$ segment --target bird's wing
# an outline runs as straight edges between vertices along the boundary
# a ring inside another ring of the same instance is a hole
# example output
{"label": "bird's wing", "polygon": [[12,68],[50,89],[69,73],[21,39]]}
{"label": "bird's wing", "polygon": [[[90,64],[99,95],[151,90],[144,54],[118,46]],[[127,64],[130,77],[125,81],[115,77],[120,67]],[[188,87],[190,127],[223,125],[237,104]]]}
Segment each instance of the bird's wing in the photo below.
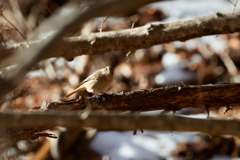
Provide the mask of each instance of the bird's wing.
{"label": "bird's wing", "polygon": [[80,84],[81,85],[91,80],[94,80],[100,77],[101,75],[101,71],[99,70],[95,72],[82,81]]}
{"label": "bird's wing", "polygon": [[79,87],[70,93],[68,94],[64,97],[65,99],[69,97],[75,93],[82,90],[85,90],[87,88],[84,86],[82,86],[83,84],[91,80],[95,80],[99,78],[101,75],[101,71],[100,70],[93,73],[93,74],[89,76],[81,82]]}

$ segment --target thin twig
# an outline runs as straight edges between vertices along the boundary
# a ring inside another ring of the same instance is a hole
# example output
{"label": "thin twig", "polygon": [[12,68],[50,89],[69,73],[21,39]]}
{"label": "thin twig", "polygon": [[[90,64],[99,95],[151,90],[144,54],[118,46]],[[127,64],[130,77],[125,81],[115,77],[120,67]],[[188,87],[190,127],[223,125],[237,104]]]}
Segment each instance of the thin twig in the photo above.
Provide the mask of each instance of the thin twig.
{"label": "thin twig", "polygon": [[100,32],[102,32],[103,24],[105,22],[109,16],[108,14],[102,21],[101,26],[99,29]]}
{"label": "thin twig", "polygon": [[52,12],[46,4],[41,0],[40,1],[44,7],[48,10],[50,14],[54,16],[53,12]]}
{"label": "thin twig", "polygon": [[233,14],[235,12],[238,1],[239,0],[236,0],[235,5],[234,3],[234,7]]}
{"label": "thin twig", "polygon": [[[130,57],[129,57],[131,53],[131,50],[126,54],[127,60],[128,63],[130,61]],[[131,29],[133,29],[135,24],[134,21],[131,26]]]}
{"label": "thin twig", "polygon": [[2,12],[1,11],[0,16],[12,26],[14,27],[17,32],[21,35],[28,45],[29,48],[30,46],[30,45],[27,39],[15,25],[4,16]]}
{"label": "thin twig", "polygon": [[233,5],[235,4],[230,0],[226,0]]}
{"label": "thin twig", "polygon": [[233,13],[235,12],[238,1],[238,0],[235,1],[235,3],[231,2],[233,1],[228,0],[226,1],[230,2],[234,7],[232,14]]}
{"label": "thin twig", "polygon": [[239,83],[239,81],[240,83],[239,78],[235,78],[239,76],[237,67],[236,66],[233,61],[229,55],[229,53],[227,52],[219,52],[221,53],[217,53],[222,61],[226,67],[231,77],[233,77],[234,82]]}

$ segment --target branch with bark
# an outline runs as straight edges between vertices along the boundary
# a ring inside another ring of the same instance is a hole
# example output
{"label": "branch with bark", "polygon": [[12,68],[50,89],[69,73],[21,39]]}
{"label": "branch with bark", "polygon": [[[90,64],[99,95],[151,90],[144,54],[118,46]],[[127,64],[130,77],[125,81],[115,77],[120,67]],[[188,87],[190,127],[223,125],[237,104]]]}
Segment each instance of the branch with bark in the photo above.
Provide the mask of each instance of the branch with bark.
{"label": "branch with bark", "polygon": [[177,111],[183,108],[201,108],[206,109],[217,108],[221,106],[235,106],[240,104],[239,100],[240,94],[240,84],[218,84],[214,85],[211,84],[207,85],[200,85],[178,86],[169,86],[160,88],[152,89],[144,89],[137,91],[125,93],[116,93],[108,95],[102,94],[99,98],[101,102],[98,102],[95,97],[89,98],[81,98],[76,100],[64,102],[53,102],[48,105],[48,110],[82,110],[89,106],[92,110],[99,109],[103,109],[113,111],[146,111],[159,110],[163,109],[167,111]]}
{"label": "branch with bark", "polygon": [[[58,57],[63,57],[68,60],[72,60],[74,57],[82,55],[101,54],[108,52],[115,51],[125,50],[125,51],[151,47],[151,46],[176,41],[185,41],[194,38],[211,35],[232,33],[240,31],[240,23],[239,21],[240,17],[240,13],[225,14],[217,13],[210,16],[201,17],[189,20],[186,20],[168,23],[158,23],[148,24],[144,26],[135,28],[118,31],[113,31],[97,33],[93,33],[89,35],[74,37],[64,38],[62,41],[62,45],[55,48],[49,52],[45,58]],[[27,47],[27,43],[22,43],[9,47],[9,50],[13,51],[14,50]],[[34,47],[42,43],[41,41],[37,42],[31,43],[31,47],[35,48]]]}
{"label": "branch with bark", "polygon": [[[20,140],[33,140],[41,136],[35,133],[43,130],[48,128],[52,128],[56,126],[61,126],[69,128],[76,128],[80,129],[84,127],[90,127],[95,128],[102,131],[111,130],[125,131],[137,129],[143,129],[163,131],[178,131],[199,132],[208,133],[212,135],[231,135],[240,136],[240,122],[237,120],[227,120],[205,119],[198,119],[182,117],[165,115],[150,115],[128,114],[123,114],[115,113],[111,112],[98,114],[94,113],[70,113],[54,112],[52,113],[23,113],[19,114],[11,113],[0,113],[0,118],[1,122],[0,127],[3,128],[11,128],[4,132],[0,132],[0,143],[7,139],[13,142]],[[19,129],[11,129],[17,127]],[[21,129],[19,128],[21,125]],[[33,129],[26,129],[31,128]]]}

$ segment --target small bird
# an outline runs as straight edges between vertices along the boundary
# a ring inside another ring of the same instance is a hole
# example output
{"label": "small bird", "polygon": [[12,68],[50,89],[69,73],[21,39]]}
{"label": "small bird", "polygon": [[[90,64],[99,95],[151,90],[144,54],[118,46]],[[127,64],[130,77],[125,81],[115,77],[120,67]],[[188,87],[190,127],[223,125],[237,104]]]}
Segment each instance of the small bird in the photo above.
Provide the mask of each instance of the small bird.
{"label": "small bird", "polygon": [[70,93],[68,94],[64,97],[65,99],[77,92],[85,90],[87,90],[87,92],[92,93],[95,95],[98,100],[99,101],[98,97],[96,93],[102,92],[108,89],[110,86],[112,82],[113,78],[113,69],[111,66],[107,66],[106,68],[98,70],[89,76],[84,80],[81,82],[79,87]]}

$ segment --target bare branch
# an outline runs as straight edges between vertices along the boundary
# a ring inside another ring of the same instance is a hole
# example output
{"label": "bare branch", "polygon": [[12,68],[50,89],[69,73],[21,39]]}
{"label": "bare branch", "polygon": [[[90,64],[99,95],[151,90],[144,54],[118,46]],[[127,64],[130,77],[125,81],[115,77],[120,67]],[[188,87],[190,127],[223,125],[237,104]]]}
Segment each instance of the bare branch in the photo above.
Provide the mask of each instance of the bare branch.
{"label": "bare branch", "polygon": [[205,109],[207,105],[211,109],[215,109],[221,106],[235,106],[240,104],[239,100],[240,94],[240,84],[221,84],[213,85],[200,85],[199,86],[193,85],[181,87],[182,86],[169,86],[162,88],[143,90],[125,93],[115,93],[107,96],[103,95],[99,96],[101,102],[97,102],[96,97],[89,98],[85,98],[79,99],[75,101],[63,102],[53,102],[48,106],[48,110],[82,110],[89,106],[90,106],[92,110],[105,108],[106,110],[117,111],[148,111],[165,109],[167,111],[175,111],[180,110],[183,108],[201,108]]}
{"label": "bare branch", "polygon": [[[0,122],[1,120],[0,128],[13,128],[18,127],[18,129],[15,129],[15,134],[9,134],[5,135],[5,131],[0,133],[0,143],[3,138],[8,138],[14,141],[21,140],[29,140],[37,138],[32,134],[41,131],[49,127],[61,126],[72,128],[92,127],[101,130],[119,130],[123,131],[143,128],[143,129],[163,131],[178,131],[199,132],[208,133],[211,135],[221,135],[223,134],[239,136],[240,134],[240,122],[237,120],[227,120],[205,119],[199,119],[180,117],[176,116],[156,115],[123,114],[113,113],[107,113],[99,114],[93,113],[89,115],[86,119],[82,119],[81,116],[83,114],[75,113],[33,113],[29,114],[23,113],[19,114],[11,113],[0,113]],[[28,130],[22,128],[34,128]],[[11,129],[7,131],[10,133]]]}
{"label": "bare branch", "polygon": [[[91,34],[77,37],[66,38],[61,42],[62,44],[49,51],[44,58],[59,57],[63,57],[68,60],[72,60],[74,57],[87,54],[89,55],[94,54],[102,54],[107,52],[123,50],[127,51],[132,50],[151,47],[151,46],[170,42],[175,41],[185,41],[194,38],[204,36],[219,34],[224,34],[238,32],[240,31],[240,13],[226,14],[217,13],[213,15],[197,18],[194,19],[168,23],[158,23],[150,24],[140,27],[119,31],[115,31],[96,33]],[[25,48],[25,44],[24,43],[16,45],[9,48],[9,50],[15,50],[21,48]],[[36,46],[44,44],[42,41],[31,44],[32,48],[36,48]]]}

